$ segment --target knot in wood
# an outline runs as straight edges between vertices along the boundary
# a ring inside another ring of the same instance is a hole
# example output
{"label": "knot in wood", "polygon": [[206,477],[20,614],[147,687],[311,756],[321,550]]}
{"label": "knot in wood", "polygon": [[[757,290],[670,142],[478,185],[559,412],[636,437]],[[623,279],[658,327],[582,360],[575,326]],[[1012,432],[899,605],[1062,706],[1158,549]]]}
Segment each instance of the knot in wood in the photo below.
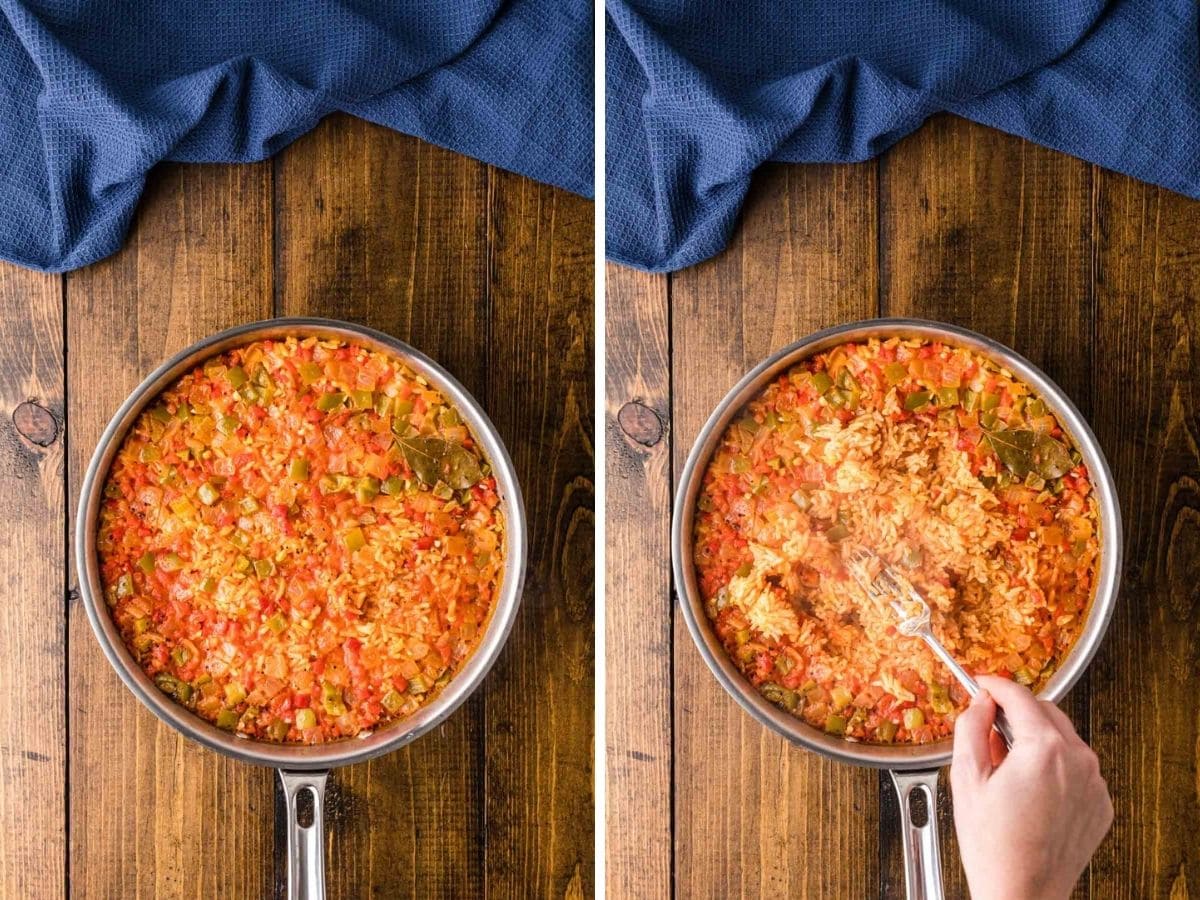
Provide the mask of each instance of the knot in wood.
{"label": "knot in wood", "polygon": [[663,434],[663,423],[655,411],[639,401],[635,400],[626,403],[618,412],[618,423],[623,431],[631,440],[646,447],[652,447],[658,444]]}
{"label": "knot in wood", "polygon": [[19,434],[27,440],[40,447],[49,447],[58,437],[58,424],[52,413],[34,401],[25,401],[18,405],[12,415],[14,426]]}

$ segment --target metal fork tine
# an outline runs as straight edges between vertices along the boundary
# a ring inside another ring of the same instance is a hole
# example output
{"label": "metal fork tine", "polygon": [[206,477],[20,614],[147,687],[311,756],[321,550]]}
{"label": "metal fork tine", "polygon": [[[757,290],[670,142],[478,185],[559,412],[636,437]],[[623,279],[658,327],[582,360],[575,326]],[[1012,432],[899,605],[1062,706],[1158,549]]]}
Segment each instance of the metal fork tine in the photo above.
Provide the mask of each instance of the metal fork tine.
{"label": "metal fork tine", "polygon": [[[919,625],[922,621],[929,622],[929,605],[907,579],[894,572],[889,564],[868,548],[860,547],[848,553],[845,563],[849,574],[872,602],[879,603],[887,602],[900,620],[902,631],[904,625]],[[877,573],[872,577],[868,565],[873,560],[877,560],[879,564]],[[916,612],[906,607],[904,601],[916,605]]]}
{"label": "metal fork tine", "polygon": [[888,588],[898,593],[906,593],[903,586],[890,570],[886,569],[881,571],[879,578],[884,581]]}

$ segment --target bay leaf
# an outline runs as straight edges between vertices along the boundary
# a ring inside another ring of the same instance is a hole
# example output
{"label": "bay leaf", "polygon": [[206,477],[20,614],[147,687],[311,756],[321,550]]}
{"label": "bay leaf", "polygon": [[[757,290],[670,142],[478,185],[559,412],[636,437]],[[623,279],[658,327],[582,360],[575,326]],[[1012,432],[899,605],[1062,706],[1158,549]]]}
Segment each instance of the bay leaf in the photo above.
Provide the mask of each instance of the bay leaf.
{"label": "bay leaf", "polygon": [[1047,480],[1052,480],[1063,476],[1074,467],[1069,448],[1062,442],[1045,433],[1038,433],[1035,443],[1032,456],[1032,465],[1037,474]]}
{"label": "bay leaf", "polygon": [[396,442],[403,454],[407,463],[422,483],[432,486],[440,479],[441,462],[446,452],[446,442],[438,438],[416,435],[405,437],[397,435]]}
{"label": "bay leaf", "polygon": [[1050,480],[1060,477],[1073,467],[1069,449],[1064,443],[1045,433],[1021,429],[1000,429],[985,431],[985,438],[1002,463],[1019,479],[1023,479],[1032,471],[1045,480]]}
{"label": "bay leaf", "polygon": [[1032,469],[1032,455],[1037,435],[1034,431],[1001,429],[985,431],[985,438],[1003,465],[1019,479],[1024,479]]}
{"label": "bay leaf", "polygon": [[475,455],[460,445],[452,444],[451,448],[446,457],[446,468],[444,479],[449,486],[457,490],[467,489],[473,486],[481,480],[482,474],[479,462]]}
{"label": "bay leaf", "polygon": [[440,481],[457,490],[469,488],[483,478],[478,458],[463,446],[437,437],[420,435],[404,436],[397,435],[395,439],[409,466],[423,484],[432,487]]}

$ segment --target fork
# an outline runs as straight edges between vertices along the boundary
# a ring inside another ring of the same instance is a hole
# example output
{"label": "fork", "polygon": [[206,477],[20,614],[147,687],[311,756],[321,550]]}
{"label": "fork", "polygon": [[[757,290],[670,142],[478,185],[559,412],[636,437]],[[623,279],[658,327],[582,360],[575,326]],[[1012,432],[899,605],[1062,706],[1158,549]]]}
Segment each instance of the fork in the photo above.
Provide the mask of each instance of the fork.
{"label": "fork", "polygon": [[[857,548],[846,559],[847,570],[871,600],[878,603],[886,601],[900,619],[896,627],[902,635],[921,638],[957,679],[973,699],[982,690],[975,680],[954,658],[932,632],[930,606],[908,580],[894,571],[883,559],[867,548]],[[1011,748],[1013,741],[1012,732],[1002,710],[997,707],[993,727],[1001,736],[1007,748]],[[872,562],[878,562],[878,573],[872,578],[869,567]]]}

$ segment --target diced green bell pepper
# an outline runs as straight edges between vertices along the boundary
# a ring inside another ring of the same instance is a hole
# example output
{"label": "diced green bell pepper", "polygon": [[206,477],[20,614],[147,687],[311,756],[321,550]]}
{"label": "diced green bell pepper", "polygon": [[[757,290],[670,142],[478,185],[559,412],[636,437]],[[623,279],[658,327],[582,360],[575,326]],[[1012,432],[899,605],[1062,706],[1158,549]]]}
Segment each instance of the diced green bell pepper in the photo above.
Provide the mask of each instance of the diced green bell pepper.
{"label": "diced green bell pepper", "polygon": [[905,410],[912,412],[920,411],[929,405],[933,395],[927,391],[918,391],[909,394],[905,397],[904,404]]}
{"label": "diced green bell pepper", "polygon": [[216,721],[217,727],[223,730],[232,731],[237,725],[239,718],[238,713],[231,709],[226,708],[219,711]]}
{"label": "diced green bell pepper", "polygon": [[326,412],[330,412],[342,406],[345,400],[345,394],[338,392],[324,393],[317,401],[316,406],[319,411]]}

